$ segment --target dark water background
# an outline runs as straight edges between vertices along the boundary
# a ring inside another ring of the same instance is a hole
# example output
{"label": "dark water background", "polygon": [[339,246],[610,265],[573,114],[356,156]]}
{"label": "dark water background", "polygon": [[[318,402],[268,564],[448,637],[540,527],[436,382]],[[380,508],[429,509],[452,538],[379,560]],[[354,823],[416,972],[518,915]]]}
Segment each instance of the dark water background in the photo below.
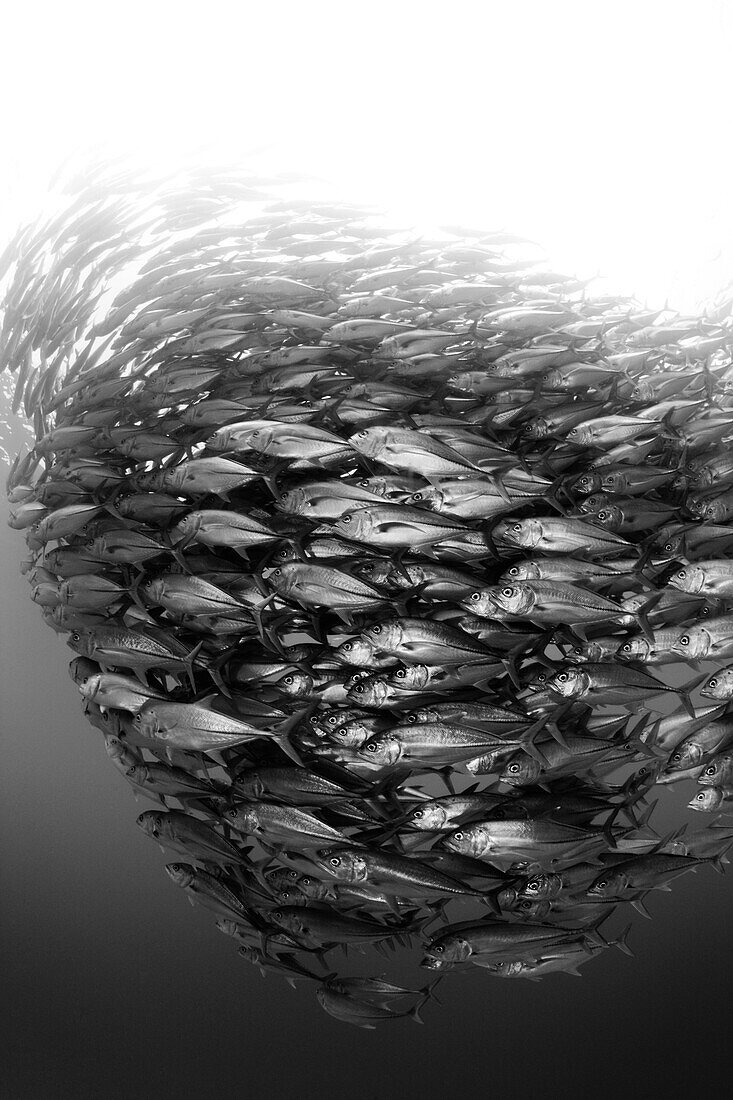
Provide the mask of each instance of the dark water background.
{"label": "dark water background", "polygon": [[[43,622],[17,569],[26,552],[22,534],[6,528],[7,503],[0,506],[2,581],[0,588],[2,769],[0,799],[3,880],[0,924],[3,1044],[0,1096],[20,1100],[80,1097],[100,1098],[253,1096],[312,1098],[338,1095],[341,1100],[444,1100],[488,1094],[504,1100],[534,1096],[586,1097],[725,1095],[730,1077],[730,1006],[733,999],[733,865],[723,878],[707,866],[674,882],[671,893],[652,893],[647,900],[653,921],[635,915],[629,939],[635,959],[609,949],[585,966],[582,979],[556,973],[539,982],[498,980],[476,971],[450,975],[437,990],[443,1005],[427,1004],[424,1027],[399,1019],[370,1032],[343,1024],[322,1013],[307,982],[294,991],[275,974],[264,978],[238,956],[235,943],[215,930],[213,913],[190,904],[162,871],[166,857],[135,825],[136,815],[154,804],[135,795],[107,759],[101,735],[84,720],[79,697],[66,669],[73,653]],[[710,818],[682,810],[694,787],[684,782],[661,800],[652,822],[659,832],[686,818],[690,829],[701,828]],[[370,948],[365,958],[373,974],[385,973],[387,963]],[[424,981],[417,947],[405,979]]]}

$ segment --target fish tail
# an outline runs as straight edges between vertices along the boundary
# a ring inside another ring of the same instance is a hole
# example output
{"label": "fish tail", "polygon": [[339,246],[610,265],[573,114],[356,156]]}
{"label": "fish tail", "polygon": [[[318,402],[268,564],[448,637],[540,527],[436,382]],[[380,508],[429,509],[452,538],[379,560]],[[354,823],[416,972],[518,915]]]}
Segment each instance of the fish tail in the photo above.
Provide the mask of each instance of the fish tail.
{"label": "fish tail", "polygon": [[627,940],[628,934],[632,926],[631,923],[624,928],[619,937],[607,944],[609,946],[615,946],[626,955],[633,957],[634,955],[633,951],[628,947]]}

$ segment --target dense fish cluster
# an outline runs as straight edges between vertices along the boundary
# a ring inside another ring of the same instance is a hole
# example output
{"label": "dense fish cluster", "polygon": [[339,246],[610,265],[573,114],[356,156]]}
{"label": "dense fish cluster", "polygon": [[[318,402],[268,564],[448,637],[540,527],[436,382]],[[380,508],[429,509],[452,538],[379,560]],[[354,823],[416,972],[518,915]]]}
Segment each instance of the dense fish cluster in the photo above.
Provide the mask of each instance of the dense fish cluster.
{"label": "dense fish cluster", "polygon": [[[691,809],[724,812],[733,800],[733,393],[731,297],[722,296],[699,318],[643,309],[631,299],[591,296],[585,284],[546,269],[536,246],[509,234],[453,225],[427,232],[385,228],[380,212],[340,201],[303,199],[294,180],[259,179],[237,170],[183,170],[176,178],[138,172],[120,163],[61,177],[54,211],[18,232],[1,259],[0,363],[15,374],[15,404],[34,420],[35,445],[15,459],[8,481],[12,525],[26,533],[31,598],[76,654],[69,667],[90,721],[101,730],[109,759],[135,791],[157,802],[137,823],[175,859],[165,869],[190,898],[209,908],[250,964],[313,985],[324,1010],[359,1027],[418,1013],[446,971],[478,966],[491,976],[532,978],[577,969],[626,936],[604,923],[625,902],[644,912],[646,895],[705,863],[720,869],[733,834],[717,815],[700,829],[660,835],[650,821],[655,787],[696,778]],[[340,944],[349,955],[419,948],[428,979],[405,987],[378,976],[337,974],[330,951]]]}

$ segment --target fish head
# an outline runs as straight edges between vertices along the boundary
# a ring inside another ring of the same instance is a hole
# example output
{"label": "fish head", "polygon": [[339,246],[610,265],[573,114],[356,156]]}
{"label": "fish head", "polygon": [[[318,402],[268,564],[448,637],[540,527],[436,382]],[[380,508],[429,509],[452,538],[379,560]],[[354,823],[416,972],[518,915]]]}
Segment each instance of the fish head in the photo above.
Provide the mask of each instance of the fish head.
{"label": "fish head", "polygon": [[464,608],[470,612],[483,618],[494,617],[495,605],[487,590],[476,590],[461,598],[457,602],[458,606]]}
{"label": "fish head", "polygon": [[190,886],[194,881],[194,876],[193,869],[190,864],[176,862],[165,865],[165,871],[176,885],[184,888]]}
{"label": "fish head", "polygon": [[279,595],[288,596],[297,583],[297,575],[293,575],[292,567],[301,564],[297,562],[290,562],[276,567],[270,570],[265,579],[269,587],[275,590]]}
{"label": "fish head", "polygon": [[587,471],[576,479],[571,485],[571,489],[585,495],[595,493],[600,491],[602,482],[601,474]]}
{"label": "fish head", "polygon": [[159,605],[165,597],[166,591],[166,585],[165,578],[161,577],[153,578],[146,581],[140,586],[142,590],[144,599],[152,606]]}
{"label": "fish head", "polygon": [[707,786],[721,786],[725,785],[725,773],[730,769],[731,755],[724,756],[711,760],[703,769],[697,780],[700,785]]}
{"label": "fish head", "polygon": [[716,787],[710,786],[699,792],[688,802],[687,807],[693,810],[709,813],[713,812],[719,808],[723,801],[723,793],[721,789]]}
{"label": "fish head", "polygon": [[559,894],[562,887],[562,878],[555,873],[543,874],[529,878],[520,891],[520,896],[531,901],[536,901],[555,897]]}
{"label": "fish head", "polygon": [[566,440],[571,443],[582,446],[589,446],[593,440],[593,432],[591,426],[587,424],[581,424],[574,427],[567,433]]}
{"label": "fish head", "polygon": [[562,670],[549,680],[549,687],[558,694],[566,698],[574,698],[581,697],[590,689],[590,679],[587,673],[581,669],[572,666]]}
{"label": "fish head", "polygon": [[274,505],[278,511],[294,515],[307,515],[307,510],[311,505],[303,489],[299,488],[294,488],[283,493],[275,500]]}
{"label": "fish head", "polygon": [[109,758],[113,760],[118,759],[122,761],[129,750],[120,737],[113,733],[104,733],[105,749]]}
{"label": "fish head", "polygon": [[133,724],[136,731],[142,736],[149,739],[154,740],[159,737],[164,730],[154,706],[147,703],[133,716]]}
{"label": "fish head", "polygon": [[594,515],[594,523],[601,528],[614,532],[618,531],[623,523],[624,517],[623,510],[617,505],[606,503]]}
{"label": "fish head", "polygon": [[541,580],[541,571],[539,566],[536,562],[528,561],[524,561],[516,563],[505,570],[499,579],[510,583],[518,581],[535,580]]}
{"label": "fish head", "polygon": [[691,594],[698,594],[703,590],[705,581],[705,574],[703,569],[696,565],[688,564],[678,570],[669,578],[667,583],[679,590]]}
{"label": "fish head", "polygon": [[477,858],[486,851],[488,840],[486,830],[480,825],[465,826],[448,835],[443,841],[443,845],[448,849],[461,855]]}
{"label": "fish head", "polygon": [[367,729],[362,723],[356,722],[353,722],[340,726],[333,730],[329,730],[328,737],[330,741],[345,748],[358,749],[372,735],[372,731]]}
{"label": "fish head", "polygon": [[405,634],[399,620],[388,620],[381,622],[373,623],[359,636],[370,643],[376,652],[393,649],[400,644]]}
{"label": "fish head", "polygon": [[145,834],[155,839],[159,838],[160,829],[164,815],[157,811],[145,811],[138,816],[136,822]]}
{"label": "fish head", "polygon": [[101,674],[97,673],[89,676],[79,682],[78,687],[79,692],[85,701],[93,701],[100,690],[101,686]]}
{"label": "fish head", "polygon": [[407,503],[419,507],[426,507],[432,510],[439,510],[444,501],[444,494],[435,486],[427,486],[415,492],[409,496]]}
{"label": "fish head", "polygon": [[339,881],[354,883],[366,881],[368,874],[367,864],[364,855],[353,849],[347,848],[318,849],[316,860],[316,864]]}
{"label": "fish head", "polygon": [[234,938],[238,938],[240,926],[235,921],[228,919],[220,918],[215,923],[217,928],[223,933]]}
{"label": "fish head", "polygon": [[616,869],[609,869],[598,876],[589,887],[587,891],[588,896],[593,897],[614,897],[621,896],[628,885],[628,881],[627,877],[623,871]]}
{"label": "fish head", "polygon": [[376,428],[366,428],[358,431],[348,438],[348,443],[358,453],[370,458],[377,458],[384,448],[386,440],[384,427],[378,427]]}
{"label": "fish head", "polygon": [[369,507],[354,509],[344,512],[333,525],[342,537],[356,541],[368,541],[374,529],[374,517]]}
{"label": "fish head", "polygon": [[347,700],[358,705],[378,707],[385,706],[390,696],[390,689],[384,680],[377,677],[366,676],[362,675],[348,682]]}
{"label": "fish head", "polygon": [[721,670],[708,680],[700,690],[700,694],[705,697],[726,701],[733,698],[733,667]]}
{"label": "fish head", "polygon": [[471,945],[466,938],[456,933],[448,933],[429,943],[425,949],[425,958],[420,965],[436,970],[442,966],[450,965],[468,960],[472,953]]}
{"label": "fish head", "polygon": [[513,786],[525,786],[536,782],[542,771],[540,763],[525,753],[514,756],[505,766],[500,776],[500,780]]}
{"label": "fish head", "polygon": [[391,562],[378,558],[358,563],[359,576],[370,584],[383,585],[395,583],[402,587],[412,587],[412,580],[399,571],[395,571]]}
{"label": "fish head", "polygon": [[278,690],[291,697],[296,698],[302,698],[310,696],[313,692],[314,686],[314,682],[313,678],[310,674],[297,670],[287,674],[276,681],[275,686]]}
{"label": "fish head", "polygon": [[304,918],[297,910],[293,911],[288,907],[279,907],[268,912],[269,919],[278,927],[297,935],[302,933],[304,929]]}
{"label": "fish head", "polygon": [[675,640],[671,648],[675,652],[690,660],[703,659],[708,653],[712,647],[712,640],[708,631],[703,627],[698,626],[689,628]]}
{"label": "fish head", "polygon": [[358,751],[358,755],[371,763],[386,766],[396,764],[402,754],[402,744],[397,737],[384,734],[379,734],[369,738]]}
{"label": "fish head", "polygon": [[249,833],[254,831],[257,825],[257,819],[256,812],[245,804],[231,807],[225,811],[224,816],[226,823],[241,832]]}
{"label": "fish head", "polygon": [[628,481],[628,475],[623,471],[617,470],[602,475],[600,489],[606,493],[621,493],[626,492]]}
{"label": "fish head", "polygon": [[78,630],[71,631],[67,640],[67,645],[82,656],[87,657],[92,657],[95,649],[94,635],[92,631]]}
{"label": "fish head", "polygon": [[98,664],[83,656],[78,656],[69,663],[69,673],[73,681],[78,685],[83,684],[89,677],[99,673],[100,669]]}
{"label": "fish head", "polygon": [[534,606],[535,598],[533,590],[523,583],[519,583],[485,590],[491,602],[510,614],[519,616],[524,615]]}
{"label": "fish head", "polygon": [[439,666],[429,666],[422,664],[417,664],[409,666],[404,665],[391,672],[388,678],[389,682],[396,686],[413,690],[421,689],[428,685],[431,679],[431,670]]}
{"label": "fish head", "polygon": [[448,816],[446,808],[437,803],[432,803],[427,802],[417,807],[411,813],[406,822],[407,827],[418,830],[439,830],[443,828],[447,820]]}
{"label": "fish head", "polygon": [[615,655],[618,660],[625,661],[635,661],[646,662],[653,650],[653,644],[646,638],[640,636],[631,638],[618,647]]}
{"label": "fish head", "polygon": [[669,774],[687,770],[696,767],[700,762],[703,753],[703,749],[698,743],[688,738],[673,751],[668,760],[664,768],[664,773]]}

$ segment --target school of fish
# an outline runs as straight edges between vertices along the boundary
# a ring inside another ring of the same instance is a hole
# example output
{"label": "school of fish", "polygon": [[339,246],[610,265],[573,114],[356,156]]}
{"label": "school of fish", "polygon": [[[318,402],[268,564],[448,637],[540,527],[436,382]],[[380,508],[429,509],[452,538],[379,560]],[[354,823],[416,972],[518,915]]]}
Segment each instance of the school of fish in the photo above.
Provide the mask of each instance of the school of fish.
{"label": "school of fish", "polygon": [[[612,944],[627,952],[626,927],[610,932],[605,922],[626,903],[647,916],[647,895],[706,863],[722,871],[733,829],[723,816],[733,805],[733,294],[723,292],[699,317],[644,309],[631,299],[592,295],[587,284],[546,269],[538,246],[509,234],[455,224],[423,232],[386,226],[382,212],[363,205],[303,197],[301,180],[187,166],[174,176],[138,170],[121,161],[60,172],[54,210],[18,230],[0,258],[0,367],[14,375],[14,407],[33,421],[35,443],[17,455],[7,481],[12,526],[26,533],[30,596],[74,652],[69,670],[112,764],[136,793],[155,802],[137,824],[171,856],[165,871],[191,900],[210,909],[247,963],[312,987],[323,1010],[361,1028],[419,1013],[448,971],[478,967],[493,977],[537,979],[557,970],[573,974]],[[405,986],[373,974],[339,973],[331,954],[338,945],[362,968],[371,946],[396,965],[409,957],[430,973]],[[654,828],[652,796],[686,779],[690,809],[716,815],[666,835]]]}

